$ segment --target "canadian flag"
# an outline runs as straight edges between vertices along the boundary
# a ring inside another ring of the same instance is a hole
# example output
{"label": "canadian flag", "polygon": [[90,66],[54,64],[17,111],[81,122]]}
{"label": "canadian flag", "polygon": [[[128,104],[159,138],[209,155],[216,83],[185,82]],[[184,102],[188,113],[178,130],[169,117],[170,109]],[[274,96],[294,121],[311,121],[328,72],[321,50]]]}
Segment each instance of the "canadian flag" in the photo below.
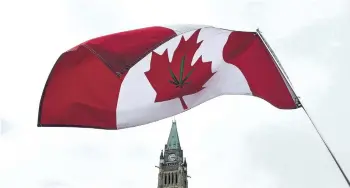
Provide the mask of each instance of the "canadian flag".
{"label": "canadian flag", "polygon": [[156,27],[144,28],[122,32],[96,38],[83,43],[62,54],[57,61],[50,74],[44,89],[40,103],[38,127],[82,127],[108,129],[121,129],[146,124],[181,113],[213,98],[223,95],[248,95],[260,97],[279,109],[294,109],[299,107],[297,98],[291,89],[286,79],[281,72],[259,32],[253,32],[235,31],[208,26],[188,25]]}

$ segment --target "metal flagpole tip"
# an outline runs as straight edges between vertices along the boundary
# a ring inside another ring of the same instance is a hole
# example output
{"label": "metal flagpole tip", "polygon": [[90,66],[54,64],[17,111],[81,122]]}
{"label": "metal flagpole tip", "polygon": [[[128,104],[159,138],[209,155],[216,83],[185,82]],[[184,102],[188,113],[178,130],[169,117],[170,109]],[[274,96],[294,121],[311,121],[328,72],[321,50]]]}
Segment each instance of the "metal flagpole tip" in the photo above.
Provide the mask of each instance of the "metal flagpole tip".
{"label": "metal flagpole tip", "polygon": [[260,28],[257,28],[256,31],[257,33],[261,34],[261,32]]}

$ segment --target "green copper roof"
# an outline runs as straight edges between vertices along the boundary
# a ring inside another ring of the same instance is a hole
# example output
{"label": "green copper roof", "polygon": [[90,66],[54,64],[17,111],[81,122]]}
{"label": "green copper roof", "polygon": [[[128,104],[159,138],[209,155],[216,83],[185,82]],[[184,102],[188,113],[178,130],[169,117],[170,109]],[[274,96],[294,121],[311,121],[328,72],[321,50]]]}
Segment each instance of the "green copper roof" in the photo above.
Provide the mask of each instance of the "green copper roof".
{"label": "green copper roof", "polygon": [[173,121],[172,124],[171,130],[169,136],[167,144],[167,148],[170,149],[179,149],[181,148],[177,129],[176,121]]}

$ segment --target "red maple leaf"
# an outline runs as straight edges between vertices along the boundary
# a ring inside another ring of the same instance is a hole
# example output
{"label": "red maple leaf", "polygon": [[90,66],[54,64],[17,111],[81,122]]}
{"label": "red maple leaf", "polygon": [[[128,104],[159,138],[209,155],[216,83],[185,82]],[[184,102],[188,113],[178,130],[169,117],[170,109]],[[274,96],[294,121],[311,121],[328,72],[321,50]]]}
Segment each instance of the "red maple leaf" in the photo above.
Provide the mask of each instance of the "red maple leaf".
{"label": "red maple leaf", "polygon": [[179,98],[184,109],[188,108],[182,96],[193,94],[199,92],[204,88],[203,85],[216,73],[212,73],[211,68],[211,62],[203,62],[201,55],[192,67],[191,64],[194,55],[200,46],[202,42],[197,43],[197,41],[200,30],[196,30],[193,34],[187,41],[182,37],[178,46],[175,50],[172,61],[170,63],[168,56],[168,49],[162,54],[157,54],[156,52],[152,52],[151,62],[149,71],[144,73],[152,86],[157,93],[155,102],[160,102],[169,100]]}

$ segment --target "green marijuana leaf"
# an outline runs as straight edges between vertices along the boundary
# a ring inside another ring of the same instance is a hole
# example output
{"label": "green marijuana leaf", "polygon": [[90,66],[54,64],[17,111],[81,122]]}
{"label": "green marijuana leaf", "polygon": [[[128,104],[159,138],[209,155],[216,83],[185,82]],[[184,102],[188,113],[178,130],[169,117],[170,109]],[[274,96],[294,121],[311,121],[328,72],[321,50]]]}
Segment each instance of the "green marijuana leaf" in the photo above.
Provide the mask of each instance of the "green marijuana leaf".
{"label": "green marijuana leaf", "polygon": [[194,70],[194,68],[193,67],[185,77],[184,79],[183,76],[185,60],[185,56],[183,56],[180,66],[180,71],[179,80],[176,76],[173,71],[169,68],[169,71],[171,75],[172,79],[173,80],[169,80],[170,83],[174,85],[175,85],[176,88],[183,88],[184,85],[189,84],[190,84],[190,82],[186,82],[186,81],[193,72]]}

